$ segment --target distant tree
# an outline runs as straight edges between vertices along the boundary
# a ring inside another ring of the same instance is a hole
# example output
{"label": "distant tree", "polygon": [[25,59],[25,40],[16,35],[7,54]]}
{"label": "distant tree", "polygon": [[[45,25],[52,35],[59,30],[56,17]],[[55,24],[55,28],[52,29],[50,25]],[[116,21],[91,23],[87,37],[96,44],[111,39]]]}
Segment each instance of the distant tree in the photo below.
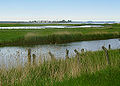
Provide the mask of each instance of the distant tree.
{"label": "distant tree", "polygon": [[66,21],[64,20],[62,20],[62,23],[66,23]]}
{"label": "distant tree", "polygon": [[73,22],[70,20],[68,20],[68,22]]}

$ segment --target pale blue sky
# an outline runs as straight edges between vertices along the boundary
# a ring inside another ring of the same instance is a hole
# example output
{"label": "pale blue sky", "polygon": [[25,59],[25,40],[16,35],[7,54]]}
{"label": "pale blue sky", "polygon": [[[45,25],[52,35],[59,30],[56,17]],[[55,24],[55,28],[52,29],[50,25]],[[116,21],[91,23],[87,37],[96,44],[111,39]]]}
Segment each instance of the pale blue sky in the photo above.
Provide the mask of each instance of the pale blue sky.
{"label": "pale blue sky", "polygon": [[120,20],[120,0],[0,0],[0,21],[3,20],[60,20],[64,19],[69,20],[67,19],[76,20]]}

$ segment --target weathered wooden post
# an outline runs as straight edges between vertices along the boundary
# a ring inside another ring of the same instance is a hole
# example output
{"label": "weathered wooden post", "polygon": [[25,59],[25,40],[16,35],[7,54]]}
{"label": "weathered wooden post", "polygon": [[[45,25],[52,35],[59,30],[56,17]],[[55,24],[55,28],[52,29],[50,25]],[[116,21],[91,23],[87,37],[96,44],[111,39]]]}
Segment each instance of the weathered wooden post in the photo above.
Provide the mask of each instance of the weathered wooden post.
{"label": "weathered wooden post", "polygon": [[28,64],[31,65],[31,49],[28,49]]}
{"label": "weathered wooden post", "polygon": [[36,55],[35,54],[31,55],[33,56],[33,65],[37,64],[36,63]]}
{"label": "weathered wooden post", "polygon": [[111,45],[109,43],[109,51],[111,49]]}
{"label": "weathered wooden post", "polygon": [[66,49],[66,59],[69,59],[69,50]]}
{"label": "weathered wooden post", "polygon": [[108,65],[109,64],[110,66],[109,54],[108,56],[108,51],[103,45],[102,48],[105,52]]}
{"label": "weathered wooden post", "polygon": [[74,51],[76,54],[77,55],[81,54],[75,49]]}
{"label": "weathered wooden post", "polygon": [[82,53],[84,53],[84,49],[82,47],[81,52]]}
{"label": "weathered wooden post", "polygon": [[51,57],[51,60],[56,60],[54,55],[49,51],[48,53]]}
{"label": "weathered wooden post", "polygon": [[80,61],[79,63],[80,59],[80,56],[79,58],[80,54],[75,48],[74,52],[76,53],[77,60],[79,65]]}

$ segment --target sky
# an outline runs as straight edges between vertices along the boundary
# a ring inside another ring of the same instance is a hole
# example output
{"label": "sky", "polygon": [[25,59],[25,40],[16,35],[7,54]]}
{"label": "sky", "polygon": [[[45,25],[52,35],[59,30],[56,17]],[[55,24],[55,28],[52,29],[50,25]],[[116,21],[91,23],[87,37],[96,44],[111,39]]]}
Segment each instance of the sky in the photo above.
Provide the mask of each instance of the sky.
{"label": "sky", "polygon": [[28,20],[26,21],[37,20],[64,20],[62,19],[69,20],[81,21],[92,20],[97,20],[95,21],[103,20],[110,21],[108,20],[115,21],[119,21],[120,19],[120,0],[0,0],[0,21],[21,21]]}

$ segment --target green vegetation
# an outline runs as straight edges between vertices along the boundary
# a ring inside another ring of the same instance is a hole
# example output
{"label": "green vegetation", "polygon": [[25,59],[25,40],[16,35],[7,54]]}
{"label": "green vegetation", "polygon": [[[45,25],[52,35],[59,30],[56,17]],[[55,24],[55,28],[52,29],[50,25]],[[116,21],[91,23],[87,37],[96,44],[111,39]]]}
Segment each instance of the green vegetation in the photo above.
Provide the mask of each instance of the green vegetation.
{"label": "green vegetation", "polygon": [[23,67],[19,65],[18,67],[10,69],[5,69],[4,67],[0,69],[0,82],[2,86],[81,86],[79,85],[86,86],[119,86],[120,84],[119,82],[120,78],[120,50],[118,49],[116,50],[109,50],[109,56],[111,64],[109,66],[107,63],[104,51],[89,52],[85,52],[78,55],[79,56],[72,57],[68,59],[52,59],[48,61],[44,60],[44,61],[39,60],[39,64],[34,65],[30,64]]}
{"label": "green vegetation", "polygon": [[[39,29],[41,30],[36,29],[32,30],[32,29],[27,30],[23,29],[19,30],[0,30],[0,45],[25,45],[42,44],[48,44],[65,43],[78,41],[89,40],[99,40],[103,39],[118,38],[120,37],[120,25],[118,24],[104,24],[105,27],[93,28],[66,28],[62,29],[62,28],[57,29],[53,28],[49,29]],[[21,24],[11,24],[6,26],[13,26],[11,25],[19,26],[23,24]],[[0,24],[1,27],[3,25],[1,24]],[[5,26],[4,23],[3,26]],[[28,26],[27,23],[26,26]]]}
{"label": "green vegetation", "polygon": [[99,71],[98,71],[94,73],[90,74],[83,74],[79,77],[76,78],[72,78],[68,80],[62,81],[64,82],[59,82],[55,83],[55,85],[53,86],[119,86],[120,84],[120,67],[110,68],[109,67],[103,70]]}
{"label": "green vegetation", "polygon": [[[118,50],[110,50],[108,51],[111,65],[107,64],[106,56],[104,51],[88,52],[84,52],[78,55],[65,59],[54,59],[56,58],[51,56],[51,60],[48,60],[44,59],[43,61],[41,60],[42,56],[41,56],[38,64],[26,64],[23,68],[22,64],[14,68],[10,68],[6,69],[5,67],[1,67],[0,70],[0,82],[1,86],[119,86],[120,84],[119,82],[120,78],[120,49],[116,49]],[[0,45],[26,45],[43,44],[47,44],[64,43],[77,41],[88,40],[96,40],[103,39],[116,38],[120,38],[120,24],[104,24],[105,27],[93,28],[66,28],[62,29],[62,28],[57,29],[53,28],[49,29],[39,29],[41,30],[36,29],[32,30],[33,29],[25,30],[27,29],[11,30],[0,30]],[[9,27],[16,26],[42,26],[40,25],[35,25],[16,24],[0,24],[0,27],[11,26]],[[81,24],[75,24],[78,26]]]}

